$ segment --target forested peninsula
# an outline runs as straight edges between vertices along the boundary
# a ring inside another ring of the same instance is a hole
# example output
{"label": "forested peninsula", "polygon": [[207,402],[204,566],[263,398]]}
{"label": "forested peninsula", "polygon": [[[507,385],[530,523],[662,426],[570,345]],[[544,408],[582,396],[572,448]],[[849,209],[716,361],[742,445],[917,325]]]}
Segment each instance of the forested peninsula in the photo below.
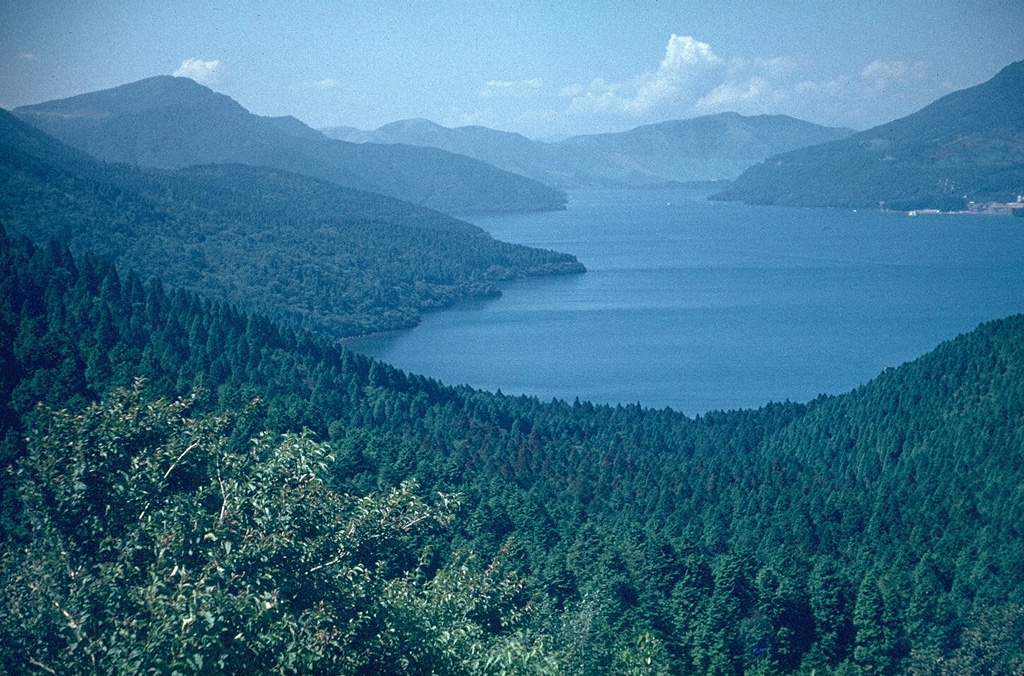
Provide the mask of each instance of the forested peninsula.
{"label": "forested peninsula", "polygon": [[583,272],[584,268],[574,256],[499,242],[477,227],[431,209],[282,170],[236,164],[195,166],[176,170],[145,169],[97,161],[0,110],[0,223],[41,243],[53,238],[68,242],[74,251],[96,253],[145,278],[157,277],[170,286],[202,292],[208,298],[228,301],[288,324],[342,337],[414,327],[423,311],[448,306],[459,299],[499,295],[499,282],[530,276]]}
{"label": "forested peninsula", "polygon": [[1024,668],[1024,457],[1024,315],[989,322],[847,394],[690,418],[665,410],[512,397],[450,387],[346,351],[326,338],[118,267],[100,256],[5,233],[0,238],[0,449],[3,553],[0,562],[0,669],[6,673],[641,674],[1020,674]]}

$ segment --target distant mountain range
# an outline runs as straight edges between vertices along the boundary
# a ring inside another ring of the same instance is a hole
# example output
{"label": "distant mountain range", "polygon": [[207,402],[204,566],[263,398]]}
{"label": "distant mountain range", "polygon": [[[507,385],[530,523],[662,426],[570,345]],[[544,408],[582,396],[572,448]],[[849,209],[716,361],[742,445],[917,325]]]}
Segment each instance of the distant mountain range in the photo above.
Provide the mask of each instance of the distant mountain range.
{"label": "distant mountain range", "polygon": [[731,179],[753,164],[771,155],[848,136],[853,130],[825,127],[785,116],[763,116],[745,117],[733,112],[642,126],[627,132],[577,136],[553,143],[532,140],[522,135],[475,126],[448,128],[423,119],[404,120],[386,125],[374,131],[363,131],[349,127],[336,127],[322,130],[326,135],[351,142],[405,144],[437,148],[479,159],[500,168],[563,188],[650,187],[669,183]]}
{"label": "distant mountain range", "polygon": [[292,117],[269,118],[251,114],[238,103],[187,78],[158,76],[111,89],[14,109],[14,115],[53,136],[100,159],[154,168],[177,169],[194,165],[236,163],[280,169],[333,182],[342,186],[379,193],[446,212],[547,210],[564,208],[565,193],[534,180],[496,168],[478,160],[433,148],[388,144],[357,144],[331,140]]}
{"label": "distant mountain range", "polygon": [[1011,64],[985,83],[949,94],[913,114],[840,140],[778,155],[749,169],[715,198],[761,204],[812,206],[961,209],[967,201],[1007,201],[1024,192],[1024,61]]}
{"label": "distant mountain range", "polygon": [[1009,201],[1024,192],[1024,61],[1010,65],[986,83],[945,96],[916,113],[863,132],[821,126],[785,116],[744,116],[726,113],[641,126],[626,132],[576,136],[550,143],[478,126],[447,128],[423,119],[402,120],[368,132],[344,126],[316,131],[293,117],[257,117],[233,100],[185,78],[159,76],[107,90],[15,109],[12,114],[74,147],[100,159],[154,168],[174,169],[207,164],[241,164],[279,169],[449,212],[546,210],[564,208],[566,188],[648,188],[683,182],[734,181],[713,198],[761,204],[816,206],[960,209],[969,201]]}

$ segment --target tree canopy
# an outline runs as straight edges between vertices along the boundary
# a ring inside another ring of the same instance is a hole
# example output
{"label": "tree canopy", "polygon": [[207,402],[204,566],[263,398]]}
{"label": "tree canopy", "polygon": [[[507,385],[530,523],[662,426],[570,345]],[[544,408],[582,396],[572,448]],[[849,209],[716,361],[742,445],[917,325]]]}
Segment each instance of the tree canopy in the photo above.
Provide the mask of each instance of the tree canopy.
{"label": "tree canopy", "polygon": [[[30,658],[53,669],[91,651],[148,631],[188,671],[242,654],[217,628],[247,637],[257,624],[277,636],[294,622],[320,628],[354,608],[366,608],[365,636],[332,638],[354,664],[422,664],[402,651],[423,643],[424,664],[486,664],[571,674],[640,673],[755,674],[1019,674],[1024,654],[1024,513],[1020,512],[1024,443],[1024,316],[990,322],[845,395],[690,418],[671,411],[507,396],[449,387],[349,352],[321,337],[117,270],[101,258],[0,237],[0,375],[4,566],[12,665],[32,674]],[[375,517],[339,541],[334,528],[350,529],[361,505],[374,514],[395,500],[394,514],[429,515],[408,531]],[[223,607],[172,631],[139,608],[158,596],[182,613]],[[364,637],[401,620],[402,646]],[[187,605],[181,585],[203,579],[205,606]],[[443,633],[421,633],[421,621],[468,638],[448,653]],[[250,567],[271,577],[250,587],[230,575]],[[282,643],[270,639],[262,658],[279,669]],[[79,585],[70,573],[79,571],[112,584]],[[360,571],[344,583],[369,587],[336,589],[341,571]],[[351,657],[350,646],[371,645],[375,656]],[[81,639],[52,599],[89,633]],[[170,534],[166,562],[159,555],[163,535]],[[442,588],[466,591],[439,602]],[[276,589],[278,606],[258,607]]]}

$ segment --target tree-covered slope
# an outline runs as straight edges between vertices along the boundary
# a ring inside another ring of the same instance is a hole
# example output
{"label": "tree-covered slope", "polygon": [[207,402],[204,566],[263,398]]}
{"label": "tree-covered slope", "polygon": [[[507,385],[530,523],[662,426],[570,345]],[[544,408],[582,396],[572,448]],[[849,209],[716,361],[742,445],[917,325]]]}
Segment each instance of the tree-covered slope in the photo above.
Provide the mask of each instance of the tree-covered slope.
{"label": "tree-covered slope", "polygon": [[43,243],[53,237],[68,241],[75,251],[93,251],[146,276],[159,276],[164,282],[267,313],[277,319],[340,337],[413,326],[423,310],[445,306],[461,298],[497,294],[496,282],[529,275],[582,271],[582,266],[571,256],[498,242],[478,228],[435,211],[283,171],[240,165],[201,166],[172,171],[144,170],[96,162],[0,110],[0,217],[7,227]]}
{"label": "tree-covered slope", "polygon": [[[74,413],[110,390],[144,376],[146,396],[195,395],[192,417],[253,406],[230,438],[238,445],[265,429],[280,432],[310,430],[333,454],[326,480],[336,491],[386,494],[416,478],[424,494],[458,492],[463,503],[449,532],[425,538],[434,557],[468,545],[485,558],[504,550],[534,596],[522,630],[542,643],[553,673],[590,674],[622,673],[739,674],[1019,674],[1024,665],[1024,516],[1020,509],[1024,472],[1024,316],[990,322],[845,395],[689,419],[673,412],[510,397],[441,385],[345,351],[313,335],[281,328],[261,317],[116,273],[113,266],[91,256],[75,258],[59,243],[43,247],[5,237],[0,242],[0,399],[3,403],[4,531],[8,542],[31,542],[24,509],[14,492],[30,474],[17,470],[27,432],[48,419],[36,401]],[[382,542],[379,560],[402,560]]]}
{"label": "tree-covered slope", "polygon": [[783,204],[803,206],[883,207],[896,209],[937,208],[963,208],[966,201],[1010,201],[1024,191],[1024,61],[1009,65],[985,83],[947,95],[914,114],[834,142],[781,154],[749,169],[716,198],[762,204]]}
{"label": "tree-covered slope", "polygon": [[251,114],[233,100],[184,77],[157,76],[111,89],[15,109],[13,114],[53,136],[104,161],[121,162],[147,167],[178,169],[194,165],[236,163],[280,169],[317,178],[348,187],[371,191],[447,212],[486,211],[526,211],[564,208],[565,194],[536,181],[498,169],[476,160],[435,149],[387,145],[360,145],[331,140],[292,118],[266,118]]}
{"label": "tree-covered slope", "polygon": [[474,126],[446,128],[425,120],[405,120],[386,125],[372,132],[360,132],[345,128],[323,130],[337,138],[384,143],[399,143],[440,148],[479,159],[504,169],[564,188],[621,187],[648,187],[674,181],[703,181],[735,178],[745,169],[771,155],[844,137],[850,134],[850,130],[826,127],[784,116],[742,116],[732,112],[641,126],[626,132],[576,136],[554,143],[535,141],[521,135]]}

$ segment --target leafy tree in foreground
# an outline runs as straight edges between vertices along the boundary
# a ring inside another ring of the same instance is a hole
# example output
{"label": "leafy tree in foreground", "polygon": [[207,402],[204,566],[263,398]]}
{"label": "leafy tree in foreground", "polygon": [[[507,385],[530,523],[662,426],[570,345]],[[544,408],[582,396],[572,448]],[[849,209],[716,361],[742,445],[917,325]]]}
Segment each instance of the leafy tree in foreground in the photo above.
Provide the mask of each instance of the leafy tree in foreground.
{"label": "leafy tree in foreground", "polygon": [[522,583],[504,572],[501,558],[482,571],[467,554],[432,575],[429,556],[407,568],[400,565],[422,547],[421,533],[452,522],[459,498],[441,493],[428,503],[410,482],[383,494],[357,498],[331,491],[321,478],[332,460],[328,447],[305,434],[261,434],[247,446],[231,441],[234,414],[188,418],[189,401],[143,401],[140,386],[116,391],[82,413],[46,412],[16,473],[33,537],[24,549],[5,553],[0,579],[4,608],[0,615],[0,667],[7,673],[186,673],[460,674],[551,673],[555,665],[542,644],[520,630]]}

